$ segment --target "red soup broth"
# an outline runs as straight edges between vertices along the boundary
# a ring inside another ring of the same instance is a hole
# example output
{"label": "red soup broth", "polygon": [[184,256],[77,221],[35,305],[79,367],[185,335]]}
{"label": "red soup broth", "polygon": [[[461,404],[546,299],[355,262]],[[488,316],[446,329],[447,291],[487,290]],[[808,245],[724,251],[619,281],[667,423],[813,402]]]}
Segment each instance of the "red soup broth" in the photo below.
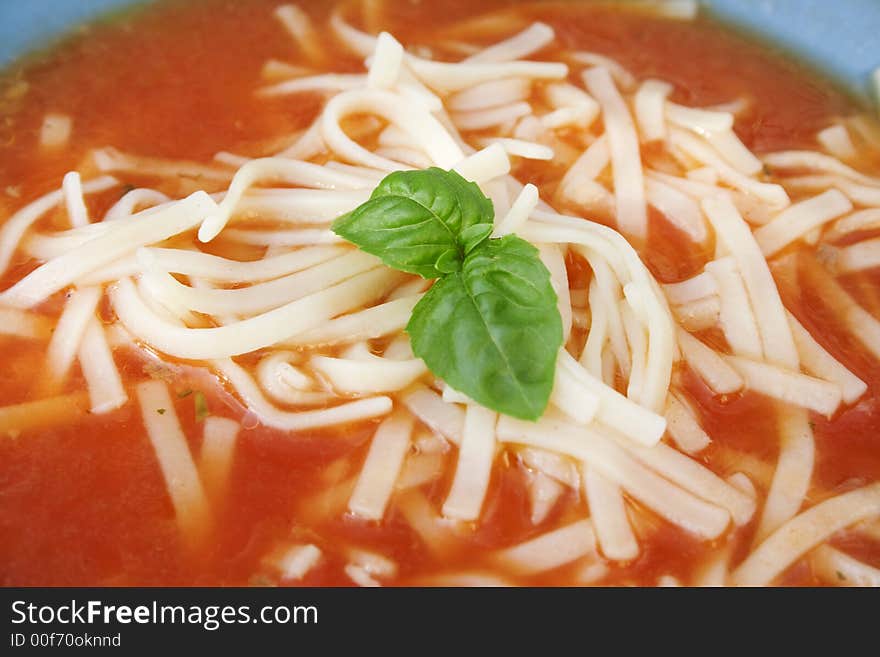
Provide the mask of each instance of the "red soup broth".
{"label": "red soup broth", "polygon": [[[77,414],[71,423],[0,436],[0,584],[9,585],[235,585],[277,583],[263,561],[287,542],[315,542],[326,557],[301,583],[312,585],[348,585],[343,546],[355,546],[382,554],[399,564],[391,583],[407,584],[441,571],[481,570],[490,550],[518,543],[587,513],[586,503],[569,490],[542,524],[532,526],[522,468],[511,454],[497,460],[480,523],[455,530],[454,547],[440,555],[424,544],[406,521],[406,505],[427,503],[438,510],[450,486],[454,458],[447,456],[447,474],[432,484],[394,500],[382,523],[360,521],[345,512],[345,496],[364,459],[376,421],[333,430],[287,433],[258,426],[221,384],[183,364],[164,365],[119,349],[116,356],[132,401],[134,384],[153,376],[169,381],[176,411],[193,452],[198,453],[203,430],[193,399],[203,394],[210,413],[243,422],[227,492],[216,508],[211,539],[193,552],[181,541],[164,481],[135,402],[107,415]],[[271,58],[297,63],[298,53],[272,13],[277,0],[206,0],[202,2],[162,2],[77,31],[57,45],[14,65],[3,78],[0,130],[0,217],[58,186],[65,171],[85,168],[90,149],[111,145],[128,152],[206,162],[220,149],[257,155],[308,125],[321,108],[320,97],[256,101],[262,65]],[[833,117],[853,111],[852,103],[832,86],[784,56],[702,18],[686,23],[587,3],[519,5],[527,20],[539,19],[555,27],[558,47],[590,50],[613,57],[639,77],[655,76],[675,84],[673,100],[698,107],[746,96],[752,103],[734,127],[746,145],[757,153],[786,148],[815,148],[815,133]],[[783,287],[786,303],[830,352],[870,385],[861,401],[830,420],[813,416],[818,448],[810,501],[880,478],[880,365],[844,333],[832,309],[805,284]],[[772,402],[753,393],[717,398],[687,368],[679,372],[713,444],[698,458],[723,477],[741,469],[736,455],[773,465],[780,447]],[[654,585],[663,574],[687,582],[715,548],[641,510],[642,553],[633,563],[611,567],[602,584]],[[473,16],[473,1],[440,0],[428,3],[390,3],[375,20],[405,43],[424,43]],[[0,407],[41,397],[46,357],[41,346],[0,336]],[[674,282],[696,274],[711,254],[699,252],[659,214],[652,214],[644,259],[660,282]],[[55,155],[36,147],[41,123],[47,111],[70,115],[74,127],[69,145]],[[521,179],[535,181],[549,198],[562,172],[549,163],[530,162],[513,172]],[[362,71],[360,62],[322,33],[329,70]],[[562,586],[576,581],[572,565],[515,583]],[[843,281],[854,296],[878,298],[877,274]],[[807,567],[795,567],[779,581],[786,584],[817,584]],[[19,257],[2,281],[4,289],[36,265]],[[754,520],[733,537],[739,559],[751,541]],[[109,191],[90,200],[96,217],[119,197]],[[877,565],[880,554],[853,539],[853,552]],[[326,3],[302,3],[315,18],[327,15]],[[124,182],[162,187],[155,179],[132,175]],[[67,391],[84,389],[76,366]],[[510,7],[510,2],[480,3],[480,11]],[[56,212],[39,226],[62,226]],[[57,312],[63,302],[60,297],[46,304]],[[555,59],[550,48],[540,58]]]}

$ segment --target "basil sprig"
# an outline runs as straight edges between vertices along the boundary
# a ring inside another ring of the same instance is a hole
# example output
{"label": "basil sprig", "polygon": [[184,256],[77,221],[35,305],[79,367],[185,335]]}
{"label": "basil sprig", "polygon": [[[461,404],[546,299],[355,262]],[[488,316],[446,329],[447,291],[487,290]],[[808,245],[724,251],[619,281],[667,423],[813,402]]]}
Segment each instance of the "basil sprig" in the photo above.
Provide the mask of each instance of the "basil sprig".
{"label": "basil sprig", "polygon": [[490,240],[495,210],[477,186],[455,172],[431,168],[419,171],[394,172],[381,181],[367,202],[332,223],[334,232],[396,269],[437,281],[415,307],[407,327],[415,355],[448,384],[488,408],[520,419],[537,420],[543,414],[553,387],[556,358],[563,339],[562,324],[549,274],[532,245],[513,235]]}

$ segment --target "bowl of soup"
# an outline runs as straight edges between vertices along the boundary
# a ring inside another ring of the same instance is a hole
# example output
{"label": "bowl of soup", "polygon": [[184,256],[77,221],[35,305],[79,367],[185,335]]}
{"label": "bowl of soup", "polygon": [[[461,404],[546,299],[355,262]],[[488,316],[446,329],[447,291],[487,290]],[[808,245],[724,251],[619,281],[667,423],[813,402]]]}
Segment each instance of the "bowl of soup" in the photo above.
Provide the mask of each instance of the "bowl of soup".
{"label": "bowl of soup", "polygon": [[[825,2],[797,12],[765,3],[631,2],[313,2],[168,1],[134,4],[95,1],[47,14],[47,2],[10,10],[0,84],[0,333],[5,375],[0,381],[0,582],[8,586],[350,586],[880,586],[880,126],[871,99],[870,39],[842,41],[835,30],[876,28],[878,9],[860,1],[844,5],[859,21],[825,20]],[[724,23],[753,26],[766,41]]]}

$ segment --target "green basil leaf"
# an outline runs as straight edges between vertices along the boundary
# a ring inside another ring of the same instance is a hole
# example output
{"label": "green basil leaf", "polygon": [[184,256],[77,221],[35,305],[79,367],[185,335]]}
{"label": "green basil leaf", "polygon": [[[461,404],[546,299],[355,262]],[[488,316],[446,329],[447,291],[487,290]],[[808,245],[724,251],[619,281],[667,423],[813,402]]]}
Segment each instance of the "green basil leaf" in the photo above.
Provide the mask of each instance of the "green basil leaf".
{"label": "green basil leaf", "polygon": [[462,260],[458,251],[451,249],[441,254],[435,265],[436,270],[441,274],[453,273],[459,271],[462,265]]}
{"label": "green basil leaf", "polygon": [[494,228],[494,224],[475,224],[461,231],[459,240],[463,247],[465,256],[469,253],[490,236]]}
{"label": "green basil leaf", "polygon": [[[494,215],[491,201],[484,196],[476,184],[469,182],[453,171],[431,168],[424,170],[392,173],[380,182],[367,202],[335,221],[331,227],[337,234],[383,260],[388,266],[427,278],[434,278],[458,269],[458,265],[475,245],[477,237],[491,232]],[[438,270],[436,266],[440,261],[448,271]],[[486,226],[475,233],[471,229],[478,225]]]}
{"label": "green basil leaf", "polygon": [[553,387],[556,359],[563,340],[562,322],[557,307],[557,297],[551,285],[549,272],[540,260],[536,248],[513,234],[503,238],[484,241],[467,256],[460,271],[449,274],[437,281],[416,306],[407,327],[414,353],[451,386],[483,405],[505,414],[528,420],[538,420],[546,408]]}

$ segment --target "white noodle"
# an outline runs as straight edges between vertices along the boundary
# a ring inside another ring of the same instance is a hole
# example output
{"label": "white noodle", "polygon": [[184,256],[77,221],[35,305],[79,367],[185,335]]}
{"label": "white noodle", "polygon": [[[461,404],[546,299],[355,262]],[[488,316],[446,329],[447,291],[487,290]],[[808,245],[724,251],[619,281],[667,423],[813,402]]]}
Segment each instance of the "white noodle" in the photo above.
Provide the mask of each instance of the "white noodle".
{"label": "white noodle", "polygon": [[817,191],[833,187],[841,191],[857,205],[878,207],[880,203],[880,181],[872,185],[855,183],[841,176],[816,175],[818,176],[799,176],[784,179],[785,184],[795,190]]}
{"label": "white noodle", "polygon": [[[649,408],[659,412],[664,406],[670,378],[674,345],[672,317],[658,285],[633,249],[620,234],[606,227],[579,219],[573,219],[548,213],[538,215],[536,210],[536,216],[541,222],[528,222],[521,236],[536,242],[563,242],[587,246],[614,263],[619,276],[639,285],[645,311],[650,318],[645,323],[649,330],[647,359],[643,400]],[[595,272],[598,259],[594,258],[590,260]]]}
{"label": "white noodle", "polygon": [[0,335],[5,335],[33,339],[44,339],[55,336],[55,323],[47,317],[12,308],[5,308],[0,305]]}
{"label": "white noodle", "polygon": [[519,456],[526,467],[541,472],[573,490],[578,490],[581,485],[581,479],[577,465],[569,458],[558,453],[542,449],[530,447],[520,447],[518,451]]}
{"label": "white noodle", "polygon": [[835,263],[838,271],[843,272],[850,272],[876,268],[880,265],[880,238],[874,238],[869,240],[865,240],[842,248],[837,252],[837,257]]}
{"label": "white noodle", "polygon": [[338,393],[354,393],[365,394],[398,391],[408,386],[427,372],[427,367],[421,359],[393,360],[366,353],[367,360],[313,355],[309,361],[309,365],[328,381]]}
{"label": "white noodle", "polygon": [[301,360],[300,354],[286,351],[273,351],[260,360],[257,366],[255,374],[260,386],[272,399],[281,404],[296,405],[313,405],[324,404],[332,399],[334,395],[330,392],[313,390],[315,382],[299,368],[293,365]]}
{"label": "white noodle", "polygon": [[107,212],[104,217],[103,221],[114,221],[135,214],[135,209],[139,207],[150,207],[167,203],[171,200],[167,195],[152,189],[139,188],[130,191],[123,195]]}
{"label": "white noodle", "polygon": [[587,128],[598,117],[600,110],[598,102],[583,90],[569,83],[560,82],[546,84],[543,89],[545,98],[548,104],[555,109],[576,109],[582,113],[584,122],[581,127]]}
{"label": "white noodle", "polygon": [[826,583],[838,586],[855,587],[853,586],[880,588],[880,569],[872,567],[828,545],[822,545],[812,552],[810,561],[814,571]]}
{"label": "white noodle", "polygon": [[751,176],[755,176],[761,173],[763,169],[763,164],[742,142],[732,129],[722,131],[712,132],[705,136],[707,140],[727,163],[743,174]]}
{"label": "white noodle", "polygon": [[683,330],[679,329],[678,334],[678,344],[684,358],[688,364],[700,377],[715,394],[730,394],[741,390],[745,384],[743,378],[717,353],[698,339]]}
{"label": "white noodle", "polygon": [[880,358],[880,322],[857,303],[836,280],[823,270],[816,271],[820,266],[816,264],[812,282],[820,296],[829,303],[843,324],[869,351],[876,358]]}
{"label": "white noodle", "polygon": [[606,479],[592,468],[585,466],[583,470],[584,487],[597,540],[602,552],[606,558],[615,561],[630,561],[639,555],[639,547],[634,535],[628,518],[623,495],[618,485]]}
{"label": "white noodle", "polygon": [[331,190],[340,189],[358,189],[370,186],[360,178],[338,171],[334,171],[311,163],[275,157],[252,160],[237,171],[227,192],[215,211],[206,216],[199,230],[199,241],[208,242],[218,235],[223,229],[247,190],[255,184],[269,180],[282,182],[292,185],[299,185]]}
{"label": "white noodle", "polygon": [[880,227],[880,208],[873,208],[856,211],[838,220],[831,226],[826,229],[823,236],[824,240],[829,241],[835,241],[851,233],[866,230],[874,230]]}
{"label": "white noodle", "polygon": [[647,202],[661,212],[671,223],[684,232],[694,241],[698,243],[704,242],[708,236],[705,223],[698,204],[685,194],[674,188],[649,177],[645,182],[645,189]]}
{"label": "white noodle", "polygon": [[283,344],[298,346],[316,346],[351,342],[376,338],[400,331],[405,327],[421,295],[408,295],[363,310],[340,316],[311,329],[284,340]]}
{"label": "white noodle", "polygon": [[873,177],[865,175],[846,165],[833,157],[812,151],[782,151],[765,155],[762,160],[774,170],[786,171],[795,170],[804,170],[836,175],[867,186],[880,186],[880,178]]}
{"label": "white noodle", "polygon": [[561,483],[540,471],[529,475],[527,484],[531,511],[530,520],[533,525],[539,525],[545,521],[566,489]]}
{"label": "white noodle", "polygon": [[325,52],[319,36],[314,27],[308,15],[297,5],[288,4],[277,7],[273,13],[296,42],[300,49],[312,62],[319,63],[325,59]]}
{"label": "white noodle", "polygon": [[770,257],[792,242],[814,229],[852,210],[852,203],[838,190],[832,189],[817,196],[790,206],[771,221],[755,231],[754,235],[765,257]]}
{"label": "white noodle", "polygon": [[185,436],[183,432],[166,385],[160,381],[152,380],[137,384],[136,390],[145,427],[154,450],[173,505],[178,524],[185,539],[192,545],[201,542],[207,530],[210,517],[210,512],[205,494]]}
{"label": "white noodle", "polygon": [[518,139],[504,138],[496,138],[492,137],[484,142],[487,146],[496,143],[501,145],[508,154],[513,155],[532,160],[552,160],[554,156],[554,152],[552,148],[538,143]]}
{"label": "white noodle", "polygon": [[294,545],[286,549],[277,559],[275,563],[283,580],[300,580],[319,563],[322,557],[322,552],[318,547],[312,544],[307,544],[303,545]]}
{"label": "white noodle", "polygon": [[369,520],[381,520],[394,489],[395,483],[410,445],[413,421],[409,414],[399,412],[389,416],[378,427],[371,442],[369,450],[348,505],[349,510],[356,515]]}
{"label": "white noodle", "polygon": [[[0,229],[0,274],[8,269],[12,257],[22,238],[30,227],[44,215],[58,205],[64,198],[62,190],[56,190],[37,199],[19,210],[5,221]],[[104,176],[90,180],[82,185],[83,193],[96,193],[115,187],[118,183],[117,179],[110,176]]]}
{"label": "white noodle", "polygon": [[595,179],[608,165],[611,161],[607,138],[603,136],[592,143],[571,166],[560,181],[559,186],[559,194],[564,198],[574,200],[580,198],[579,189],[586,181]]}
{"label": "white noodle", "polygon": [[387,171],[394,171],[398,166],[389,160],[375,155],[356,143],[344,133],[340,125],[343,118],[351,114],[368,112],[386,119],[406,132],[424,151],[435,164],[442,168],[449,168],[462,159],[463,154],[458,145],[436,118],[423,108],[415,106],[408,107],[402,106],[397,95],[387,91],[377,90],[353,90],[339,94],[327,103],[320,119],[321,135],[328,146],[344,159],[352,163]]}
{"label": "white noodle", "polygon": [[839,385],[766,363],[753,361],[735,356],[727,356],[727,361],[743,376],[747,388],[784,402],[815,411],[829,417],[836,411],[842,401],[842,393]]}
{"label": "white noodle", "polygon": [[362,57],[367,57],[374,51],[376,38],[352,27],[340,16],[339,5],[331,15],[329,22],[331,28],[339,40],[353,53]]}
{"label": "white noodle", "polygon": [[225,151],[219,151],[213,155],[213,159],[217,162],[228,166],[232,168],[239,168],[254,158],[239,155]]}
{"label": "white noodle", "polygon": [[[570,336],[572,327],[572,309],[569,288],[569,282],[565,259],[565,250],[557,245],[538,245],[540,259],[550,273],[551,284],[557,296],[557,305],[563,325],[563,343],[567,342]],[[527,185],[521,194],[526,193]]]}
{"label": "white noodle", "polygon": [[714,277],[708,272],[704,272],[690,278],[682,281],[678,283],[666,284],[662,286],[668,300],[671,304],[682,304],[701,299],[708,296],[714,295],[719,293],[718,285]]}
{"label": "white noodle", "polygon": [[[335,161],[330,161],[325,164],[325,168],[340,171],[354,175],[372,183],[373,187],[386,176],[386,172],[370,168],[351,165]],[[402,134],[405,135],[402,131],[398,131]],[[386,129],[394,126],[388,126]]]}
{"label": "white noodle", "polygon": [[497,552],[493,556],[494,561],[508,570],[521,575],[531,575],[554,569],[596,552],[596,539],[590,520],[580,520],[524,542]]}
{"label": "white noodle", "polygon": [[532,62],[526,61],[471,63],[449,63],[432,61],[415,57],[410,55],[406,59],[408,66],[419,79],[434,90],[444,93],[449,93],[462,90],[490,80],[519,77],[537,80],[562,80],[568,75],[568,67],[559,63]]}
{"label": "white noodle", "polygon": [[759,586],[769,584],[805,553],[841,529],[865,519],[880,515],[880,484],[872,484],[829,499],[811,508],[790,520],[774,532],[731,573],[731,582],[736,585]]}
{"label": "white noodle", "polygon": [[731,113],[713,111],[683,106],[667,101],[665,108],[666,117],[672,124],[689,129],[705,137],[715,132],[729,131],[733,128],[734,117]]}
{"label": "white noodle", "polygon": [[[448,118],[445,113],[444,104],[440,97],[423,84],[412,72],[407,66],[403,66],[400,71],[400,80],[397,85],[397,89],[402,98],[409,102],[417,104],[430,112],[437,114],[439,119],[448,127]],[[464,142],[452,134],[459,144],[463,146]]]}
{"label": "white noodle", "polygon": [[496,450],[495,429],[497,414],[476,404],[469,404],[466,408],[455,474],[451,487],[442,507],[444,517],[465,521],[478,520],[487,491]]}
{"label": "white noodle", "polygon": [[431,160],[420,150],[403,147],[379,147],[372,152],[377,156],[381,157],[398,164],[397,169],[404,170],[409,168],[420,169],[424,169],[432,166]]}
{"label": "white noodle", "polygon": [[416,150],[417,146],[410,136],[392,123],[384,128],[378,137],[378,144],[381,146],[400,147],[404,147]]}
{"label": "white noodle", "polygon": [[502,62],[516,60],[526,57],[540,50],[554,40],[555,36],[553,29],[544,23],[536,22],[521,32],[503,41],[482,50],[462,61],[466,64],[471,63]]}
{"label": "white noodle", "polygon": [[801,361],[805,371],[819,378],[838,384],[841,388],[843,401],[848,404],[852,404],[862,396],[867,389],[867,384],[849,370],[822,347],[790,312],[788,318]]}
{"label": "white noodle", "polygon": [[[665,430],[665,419],[622,395],[586,370],[563,349],[560,352],[557,363],[559,368],[564,368],[567,372],[566,376],[571,376],[583,390],[599,400],[595,418],[607,425],[616,429],[637,443],[650,446],[658,443]],[[584,394],[584,404],[590,404],[590,398]]]}
{"label": "white noodle", "polygon": [[260,73],[261,77],[269,81],[303,76],[311,73],[312,69],[303,66],[295,65],[277,59],[271,58],[264,63]]}
{"label": "white noodle", "polygon": [[400,511],[406,521],[412,528],[434,556],[440,558],[448,558],[451,551],[455,549],[457,541],[455,536],[450,530],[450,522],[439,516],[434,510],[431,504],[419,490],[411,490],[405,495],[401,495],[396,501],[396,509]]}
{"label": "white noodle", "polygon": [[24,241],[22,245],[24,250],[28,256],[44,261],[50,260],[65,254],[74,249],[97,237],[106,235],[113,227],[110,222],[100,222],[77,228],[58,232],[50,235],[40,234],[34,234]]}
{"label": "white noodle", "polygon": [[244,261],[232,260],[193,250],[146,247],[147,257],[157,268],[169,272],[209,279],[215,282],[250,282],[277,279],[285,275],[305,270],[343,255],[347,249],[337,246],[313,246],[253,261]]}
{"label": "white noodle", "polygon": [[137,156],[122,152],[114,148],[103,148],[91,152],[95,163],[99,171],[126,173],[167,178],[183,178],[216,183],[226,183],[232,178],[233,173],[227,169],[212,167],[197,163],[183,160],[173,160],[151,157]]}
{"label": "white noodle", "polygon": [[721,179],[732,186],[744,192],[755,196],[774,208],[780,210],[788,205],[790,201],[788,195],[780,185],[768,183],[759,182],[735,169],[725,162],[711,146],[694,134],[678,129],[671,129],[669,138],[670,142],[674,147],[682,149],[686,153],[701,163],[712,167],[717,170]]}
{"label": "white noodle", "polygon": [[444,99],[445,105],[453,112],[469,112],[485,110],[490,108],[517,103],[528,99],[531,93],[531,84],[529,80],[521,78],[503,78],[505,79],[490,80],[458,92]]}
{"label": "white noodle", "polygon": [[559,108],[540,117],[541,125],[547,130],[556,130],[568,128],[575,128],[586,129],[593,121],[596,117],[598,112],[594,106],[588,105],[580,105],[576,106]]}
{"label": "white noodle", "polygon": [[94,414],[103,414],[121,407],[127,402],[128,397],[124,389],[120,375],[115,363],[103,328],[94,316],[85,329],[78,350],[78,358],[89,393],[91,407],[90,411]]}
{"label": "white noodle", "polygon": [[89,224],[90,220],[83,196],[83,190],[79,173],[75,171],[66,173],[62,182],[62,189],[65,199],[65,203],[71,226],[75,228]]}
{"label": "white noodle", "polygon": [[595,280],[590,282],[589,295],[589,304],[591,316],[590,329],[582,352],[579,361],[594,377],[602,379],[602,355],[608,336],[608,312],[600,297],[601,293]]}
{"label": "white noodle", "polygon": [[439,478],[446,470],[446,460],[444,454],[434,453],[415,453],[408,456],[395,485],[396,490],[403,490],[420,487]]}
{"label": "white noodle", "polygon": [[394,577],[398,571],[397,563],[379,554],[357,548],[347,548],[345,552],[350,561],[361,568],[368,574],[380,578]]}
{"label": "white noodle", "polygon": [[621,299],[619,303],[619,310],[629,347],[631,362],[631,366],[626,393],[627,397],[640,404],[644,404],[643,397],[643,391],[647,345],[647,338],[645,330],[636,317],[629,303]]}
{"label": "white noodle", "polygon": [[563,453],[588,463],[609,479],[618,483],[633,497],[671,522],[705,538],[714,538],[721,534],[729,524],[729,514],[724,509],[705,502],[662,478],[640,464],[614,443],[598,433],[589,429],[550,420],[546,416],[537,423],[529,423],[502,416],[497,428],[497,436],[501,441],[523,443]]}
{"label": "white noodle", "polygon": [[457,405],[444,402],[441,396],[421,384],[414,386],[401,396],[401,402],[417,417],[426,425],[454,444],[460,443],[465,420],[465,412]]}
{"label": "white noodle", "polygon": [[[685,173],[685,177],[689,180],[704,183],[711,186],[717,186],[719,182],[719,179],[717,171],[710,167],[707,166],[689,170]],[[722,193],[720,189],[718,193]]]}
{"label": "white noodle", "polygon": [[672,85],[663,81],[653,79],[649,79],[642,82],[637,91],[634,98],[634,110],[642,141],[648,143],[665,139],[666,135],[665,111],[666,99],[673,89]]}
{"label": "white noodle", "polygon": [[717,554],[713,555],[698,569],[692,585],[702,587],[722,587],[727,586],[729,568],[730,554],[731,550],[729,546],[725,546],[718,549]]}
{"label": "white noodle", "polygon": [[718,296],[714,295],[679,305],[672,306],[672,311],[678,323],[688,331],[699,331],[716,326],[719,322],[721,306]]}
{"label": "white noodle", "polygon": [[813,432],[805,410],[781,406],[778,410],[780,442],[780,454],[754,539],[756,545],[778,528],[797,514],[803,503],[810,485],[815,458],[815,448]]}
{"label": "white noodle", "polygon": [[736,262],[733,258],[728,256],[707,263],[705,269],[715,280],[719,290],[720,307],[718,319],[727,341],[734,354],[757,360],[763,360],[764,349],[752,305]]}
{"label": "white noodle", "polygon": [[696,0],[636,0],[633,5],[649,10],[654,14],[671,19],[689,21],[695,19],[699,13],[700,3]]}
{"label": "white noodle", "polygon": [[[256,314],[270,310],[312,294],[326,290],[331,286],[378,267],[382,264],[377,258],[360,251],[352,251],[344,255],[292,274],[246,287],[230,289],[198,289],[181,284],[173,277],[160,271],[158,276],[151,279],[148,287],[153,297],[162,303],[172,301],[187,309],[211,315],[236,314]],[[155,264],[144,262],[149,259],[149,251],[143,250],[139,255],[146,271]]]}
{"label": "white noodle", "polygon": [[647,222],[643,176],[636,128],[625,102],[615,86],[608,69],[603,67],[588,69],[583,75],[587,88],[600,104],[610,152],[617,210],[617,220],[620,230],[638,240],[646,239],[647,233]]}
{"label": "white noodle", "polygon": [[254,413],[263,425],[285,431],[299,431],[316,428],[345,424],[385,415],[391,410],[392,403],[389,398],[380,396],[355,400],[325,409],[291,412],[278,409],[267,401],[248,373],[230,359],[213,360],[214,367],[231,383],[250,411]]}
{"label": "white noodle", "polygon": [[687,404],[683,403],[676,395],[671,394],[668,399],[665,416],[667,421],[667,429],[677,447],[687,454],[696,454],[703,450],[711,443],[711,439],[702,428]]}
{"label": "white noodle", "polygon": [[251,230],[225,229],[222,236],[227,240],[256,246],[281,247],[313,246],[318,245],[343,244],[344,240],[330,229],[261,230]]}
{"label": "white noodle", "polygon": [[636,85],[636,81],[632,74],[628,72],[625,68],[612,58],[596,53],[591,52],[577,51],[569,54],[572,60],[590,67],[594,67],[607,69],[613,77],[615,82],[619,85],[626,91],[634,89]]}
{"label": "white noodle", "polygon": [[[728,191],[717,186],[718,175],[716,170],[711,167],[700,167],[689,171],[685,178],[655,170],[651,170],[647,172],[646,178],[669,185],[696,199],[723,195]],[[702,177],[707,177],[706,172],[707,170],[712,172],[713,183],[699,180]],[[701,172],[701,176],[694,178],[691,174],[695,171]]]}
{"label": "white noodle", "polygon": [[797,371],[799,361],[778,290],[764,258],[749,228],[729,199],[704,199],[702,206],[719,238],[730,251],[737,263],[748,293],[761,336],[764,356],[769,361]]}
{"label": "white noodle", "polygon": [[487,109],[464,112],[458,112],[453,115],[453,120],[458,130],[467,131],[485,130],[492,127],[501,125],[532,113],[532,109],[528,102],[517,102],[511,104],[492,107]]}
{"label": "white noodle", "polygon": [[379,297],[397,275],[382,267],[357,276],[337,285],[232,325],[213,328],[193,329],[176,326],[157,315],[146,306],[130,280],[122,279],[110,291],[111,302],[121,322],[133,335],[165,353],[187,359],[221,358],[245,353],[271,345],[309,329],[315,328],[333,317],[361,306]]}
{"label": "white noodle", "polygon": [[64,381],[80,347],[80,344],[87,327],[93,318],[99,301],[102,295],[100,288],[94,287],[86,287],[76,289],[70,293],[68,300],[59,318],[46,351],[48,370],[57,384]]}
{"label": "white noodle", "polygon": [[482,183],[510,173],[510,160],[502,145],[495,143],[457,162],[453,169],[466,179],[478,183]]}
{"label": "white noodle", "polygon": [[42,148],[49,150],[56,150],[64,147],[69,143],[72,131],[72,118],[68,115],[56,113],[47,113],[44,118],[40,130],[40,144]]}
{"label": "white noodle", "polygon": [[243,221],[252,218],[263,219],[273,219],[293,223],[324,224],[329,223],[341,215],[353,210],[367,200],[372,190],[366,189],[338,191],[291,189],[253,189],[235,206],[234,215]]}
{"label": "white noodle", "polygon": [[727,482],[751,498],[757,499],[757,491],[749,476],[742,472],[736,472],[726,478]]}
{"label": "white noodle", "polygon": [[846,126],[842,124],[837,124],[828,127],[822,130],[817,133],[817,140],[824,150],[832,156],[842,160],[855,159],[857,152]]}
{"label": "white noodle", "polygon": [[725,481],[698,461],[687,456],[663,443],[651,448],[627,446],[628,450],[641,462],[685,490],[696,495],[709,502],[727,510],[737,525],[745,525],[753,516],[756,504],[755,499]]}
{"label": "white noodle", "polygon": [[391,35],[383,31],[377,38],[375,50],[367,78],[367,85],[372,88],[382,89],[391,87],[396,83],[400,73],[404,53],[402,45]]}
{"label": "white noodle", "polygon": [[30,273],[0,295],[4,302],[21,307],[31,307],[86,274],[110,263],[144,245],[164,240],[196,226],[215,204],[204,192],[197,192],[186,199],[165,207],[146,210],[133,217],[150,219],[146,221],[118,221],[107,225],[113,227],[107,232],[48,262]]}
{"label": "white noodle", "polygon": [[198,467],[202,482],[210,497],[215,500],[220,500],[226,488],[233,462],[237,436],[241,428],[238,422],[227,418],[212,416],[204,418],[203,439],[199,457]]}
{"label": "white noodle", "polygon": [[493,237],[500,237],[509,234],[514,233],[523,225],[537,205],[539,199],[537,187],[530,183],[525,185],[507,213],[497,224],[493,232]]}

